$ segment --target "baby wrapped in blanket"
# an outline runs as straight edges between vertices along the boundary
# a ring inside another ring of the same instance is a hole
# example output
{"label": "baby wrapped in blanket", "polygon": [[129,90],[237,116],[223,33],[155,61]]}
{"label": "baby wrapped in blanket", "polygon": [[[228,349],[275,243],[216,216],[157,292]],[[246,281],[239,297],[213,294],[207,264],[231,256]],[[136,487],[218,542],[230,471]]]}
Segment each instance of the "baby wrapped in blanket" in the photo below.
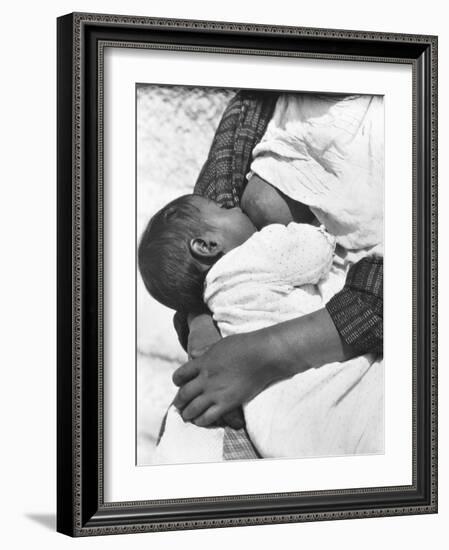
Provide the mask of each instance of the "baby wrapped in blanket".
{"label": "baby wrapped in blanket", "polygon": [[[346,271],[352,262],[345,253],[345,259],[335,252],[335,239],[321,226],[292,223],[287,226],[272,224],[253,234],[249,238],[220,257],[208,271],[205,277],[204,298],[223,336],[254,330],[309,313],[323,307],[323,297],[338,292],[344,283]],[[334,363],[296,375],[291,379],[272,385],[243,407],[247,430],[255,447],[263,457],[300,457],[382,452],[383,444],[382,363],[367,355],[342,363]],[[185,422],[173,405],[167,415],[164,432],[154,459],[156,463],[196,462],[222,460],[223,454],[224,429],[220,427],[202,428]],[[199,197],[192,197],[202,214],[211,210],[217,225],[222,225],[218,218],[232,217],[232,210],[221,210],[213,203]],[[235,215],[229,223],[239,233],[238,224]],[[237,209],[238,218],[245,216]]]}
{"label": "baby wrapped in blanket", "polygon": [[[364,170],[375,171],[383,166],[375,162],[366,167],[358,160],[359,167],[352,171],[343,147],[358,149],[357,131],[365,131],[364,122],[353,125],[355,136],[328,133],[332,146],[321,144],[322,161],[328,155],[326,170],[319,161],[317,150],[314,158],[298,137],[302,130],[304,141],[313,142],[313,131],[309,128],[304,131],[304,105],[284,103],[281,98],[265,137],[256,150],[252,169],[284,193],[310,206],[318,219],[330,226],[339,243],[347,248],[359,248],[359,252],[348,252],[340,247],[334,255],[334,240],[324,229],[303,224],[277,225],[270,226],[257,233],[248,234],[216,261],[208,271],[205,280],[204,299],[213,313],[223,336],[253,330],[308,313],[322,307],[328,299],[342,288],[349,265],[371,252],[379,241],[379,195],[369,177],[362,180],[369,185],[364,199],[356,201],[349,196],[354,190],[354,173],[358,178]],[[328,365],[302,373],[289,380],[272,385],[244,407],[247,429],[254,444],[262,456],[325,456],[360,453],[377,453],[383,451],[383,363],[367,355],[344,363]],[[204,429],[184,422],[176,409],[171,408],[167,416],[165,430],[154,462],[181,462],[222,460],[223,428]],[[301,175],[302,163],[310,163],[315,182],[297,186],[291,169],[296,161]],[[296,114],[295,140],[286,131],[282,113],[293,110]],[[356,114],[370,124],[370,102],[355,99]],[[344,187],[339,180],[338,159],[345,160]],[[340,195],[334,193],[338,185],[344,190]],[[332,126],[327,116],[326,129]],[[154,286],[150,291],[157,298]]]}

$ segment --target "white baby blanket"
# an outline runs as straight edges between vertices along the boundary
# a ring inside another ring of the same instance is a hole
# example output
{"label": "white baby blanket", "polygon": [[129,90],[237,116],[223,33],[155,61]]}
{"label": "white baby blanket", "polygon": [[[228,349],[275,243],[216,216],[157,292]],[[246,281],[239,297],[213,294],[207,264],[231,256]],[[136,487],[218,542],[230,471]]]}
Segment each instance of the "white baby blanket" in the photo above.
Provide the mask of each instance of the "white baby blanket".
{"label": "white baby blanket", "polygon": [[256,233],[242,245],[232,250],[217,262],[208,272],[205,283],[204,300],[213,315],[223,337],[259,329],[315,311],[321,307],[323,302],[317,284],[327,276],[333,263],[335,244],[335,238],[329,235],[323,228],[305,224],[291,223],[287,226],[272,224]]}

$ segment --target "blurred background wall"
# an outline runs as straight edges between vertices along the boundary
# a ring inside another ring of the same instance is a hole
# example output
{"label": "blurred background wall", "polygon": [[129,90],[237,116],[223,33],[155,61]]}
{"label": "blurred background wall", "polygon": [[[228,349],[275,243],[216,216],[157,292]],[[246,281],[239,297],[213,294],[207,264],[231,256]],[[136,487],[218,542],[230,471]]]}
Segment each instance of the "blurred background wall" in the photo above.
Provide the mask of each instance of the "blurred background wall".
{"label": "blurred background wall", "polygon": [[[227,103],[236,91],[232,90],[142,84],[137,87],[137,237],[138,241],[151,216],[168,202],[181,195],[191,192],[202,166],[206,159],[214,134]],[[138,273],[137,278],[137,464],[152,464],[152,457],[162,419],[168,406],[176,393],[176,389],[171,380],[172,372],[186,360],[186,354],[179,344],[172,323],[173,312],[155,301],[148,294]]]}

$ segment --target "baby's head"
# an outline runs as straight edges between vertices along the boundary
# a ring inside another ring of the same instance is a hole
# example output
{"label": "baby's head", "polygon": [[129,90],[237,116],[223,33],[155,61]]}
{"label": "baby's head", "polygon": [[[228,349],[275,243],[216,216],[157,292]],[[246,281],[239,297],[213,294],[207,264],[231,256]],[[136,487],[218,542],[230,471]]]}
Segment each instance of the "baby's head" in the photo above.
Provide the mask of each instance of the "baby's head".
{"label": "baby's head", "polygon": [[221,256],[245,242],[257,229],[239,207],[228,209],[223,208],[213,201],[197,195],[185,195],[171,202],[154,215],[143,233],[139,246],[138,255],[139,269],[146,287],[150,294],[157,300],[168,307],[180,311],[193,313],[203,308],[203,283],[208,270]]}

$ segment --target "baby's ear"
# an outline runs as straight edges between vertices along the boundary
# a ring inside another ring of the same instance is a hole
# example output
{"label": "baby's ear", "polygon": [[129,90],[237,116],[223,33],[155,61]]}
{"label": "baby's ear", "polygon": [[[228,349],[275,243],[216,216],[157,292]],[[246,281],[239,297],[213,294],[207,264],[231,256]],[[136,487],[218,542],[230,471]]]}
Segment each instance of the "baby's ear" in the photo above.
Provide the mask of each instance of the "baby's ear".
{"label": "baby's ear", "polygon": [[215,260],[224,253],[221,244],[212,239],[204,238],[194,238],[189,241],[189,246],[192,256],[201,261],[206,261]]}

